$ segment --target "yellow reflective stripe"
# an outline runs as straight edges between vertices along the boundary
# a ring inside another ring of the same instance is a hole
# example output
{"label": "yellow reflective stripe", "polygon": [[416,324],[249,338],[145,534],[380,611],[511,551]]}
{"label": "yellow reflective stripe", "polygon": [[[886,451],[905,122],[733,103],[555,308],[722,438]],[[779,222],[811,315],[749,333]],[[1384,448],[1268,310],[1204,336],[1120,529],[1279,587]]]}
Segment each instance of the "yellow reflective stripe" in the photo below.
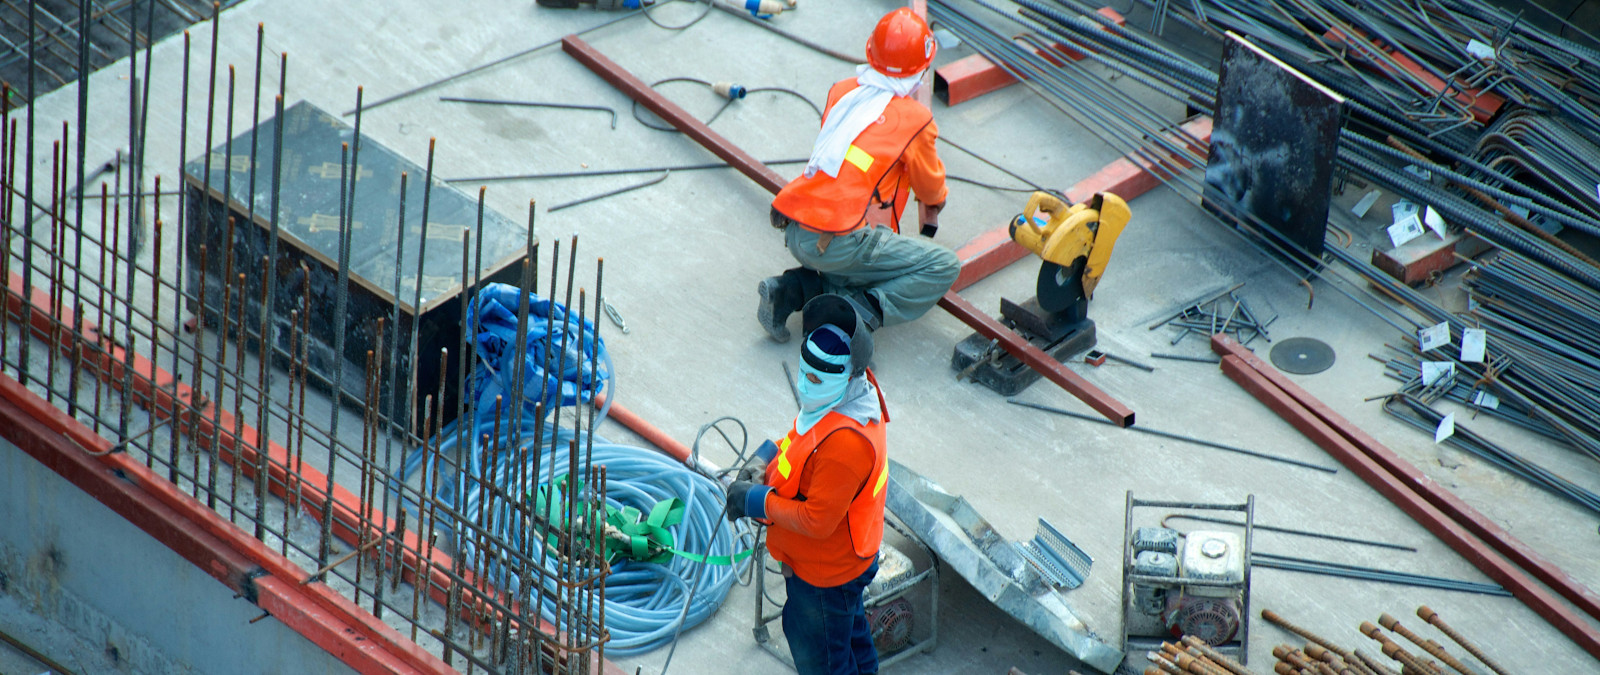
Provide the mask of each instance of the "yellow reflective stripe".
{"label": "yellow reflective stripe", "polygon": [[863,172],[867,172],[875,160],[872,155],[852,143],[848,148],[844,159],[854,165]]}
{"label": "yellow reflective stripe", "polygon": [[780,442],[779,446],[780,450],[777,459],[777,467],[780,474],[784,479],[788,479],[792,470],[792,466],[787,457],[787,452],[791,444],[791,438],[787,436]]}
{"label": "yellow reflective stripe", "polygon": [[887,463],[881,472],[876,482],[872,495],[875,497],[883,490],[886,485],[888,477]]}

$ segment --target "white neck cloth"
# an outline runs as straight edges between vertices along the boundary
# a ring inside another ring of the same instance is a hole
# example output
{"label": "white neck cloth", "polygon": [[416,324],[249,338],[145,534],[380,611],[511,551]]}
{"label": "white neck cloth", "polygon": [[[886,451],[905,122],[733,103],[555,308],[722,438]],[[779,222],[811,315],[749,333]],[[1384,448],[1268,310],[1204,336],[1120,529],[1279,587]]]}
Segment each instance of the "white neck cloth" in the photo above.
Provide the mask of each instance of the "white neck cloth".
{"label": "white neck cloth", "polygon": [[908,96],[915,92],[922,83],[922,73],[900,78],[887,76],[864,64],[857,67],[857,81],[860,86],[841,97],[830,110],[816,139],[804,175],[811,178],[819,169],[831,177],[837,177],[849,147],[862,131],[879,118],[891,100],[897,96]]}

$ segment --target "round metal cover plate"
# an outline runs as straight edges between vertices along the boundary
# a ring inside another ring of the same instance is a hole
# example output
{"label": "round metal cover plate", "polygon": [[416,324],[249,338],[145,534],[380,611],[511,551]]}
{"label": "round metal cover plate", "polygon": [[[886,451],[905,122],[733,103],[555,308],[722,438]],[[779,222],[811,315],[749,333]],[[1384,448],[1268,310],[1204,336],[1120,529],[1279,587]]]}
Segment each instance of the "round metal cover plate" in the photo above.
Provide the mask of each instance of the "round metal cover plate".
{"label": "round metal cover plate", "polygon": [[1277,368],[1283,371],[1296,374],[1312,374],[1319,373],[1331,367],[1335,361],[1335,354],[1332,348],[1324,342],[1312,338],[1296,337],[1283,340],[1275,344],[1270,352],[1270,359]]}

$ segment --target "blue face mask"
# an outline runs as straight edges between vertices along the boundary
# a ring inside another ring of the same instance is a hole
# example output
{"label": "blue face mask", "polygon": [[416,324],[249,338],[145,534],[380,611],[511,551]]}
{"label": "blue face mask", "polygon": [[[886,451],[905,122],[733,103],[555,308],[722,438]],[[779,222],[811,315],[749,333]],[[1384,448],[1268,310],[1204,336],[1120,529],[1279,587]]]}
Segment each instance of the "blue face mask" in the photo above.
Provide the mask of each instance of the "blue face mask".
{"label": "blue face mask", "polygon": [[[824,372],[808,362],[808,358],[801,358],[799,365],[800,376],[797,385],[797,390],[801,405],[801,411],[796,420],[796,431],[804,434],[843,399],[850,379],[848,368],[850,358],[848,354],[842,355],[827,354],[809,339],[803,348],[809,351],[809,355],[827,364],[839,366],[843,372],[833,373]],[[812,382],[813,376],[818,381]]]}

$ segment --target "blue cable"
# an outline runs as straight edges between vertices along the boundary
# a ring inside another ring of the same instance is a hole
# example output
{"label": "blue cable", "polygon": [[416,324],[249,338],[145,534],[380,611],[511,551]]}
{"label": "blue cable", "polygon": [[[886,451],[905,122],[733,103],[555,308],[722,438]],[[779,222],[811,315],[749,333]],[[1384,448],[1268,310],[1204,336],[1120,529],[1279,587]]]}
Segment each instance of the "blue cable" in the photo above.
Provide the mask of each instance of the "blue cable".
{"label": "blue cable", "polygon": [[[476,407],[470,421],[464,415],[436,432],[439,454],[457,457],[458,475],[432,486],[433,466],[426,466],[426,453],[409,453],[397,479],[403,482],[421,472],[421,490],[475,523],[490,515],[493,535],[506,542],[519,542],[530,534],[503,498],[489,515],[483,512],[484,495],[474,477],[487,474],[502,493],[516,496],[518,487],[546,487],[567,473],[569,444],[576,438],[580,453],[592,452],[592,465],[607,467],[606,505],[619,509],[630,507],[646,513],[664,499],[679,498],[686,504],[682,522],[670,528],[677,549],[725,557],[753,538],[722,519],[725,495],[720,483],[657,451],[610,442],[598,436],[557,427],[551,418],[535,419],[537,402],[557,402],[550,410],[592,400],[593,395],[610,387],[605,404],[588,427],[592,429],[603,420],[616,393],[611,362],[603,342],[595,340],[592,322],[579,323],[560,305],[529,293],[530,317],[527,325],[521,422],[513,429],[511,415],[502,411],[499,439],[484,441],[494,435],[496,395],[508,399],[514,390],[516,317],[521,290],[493,283],[481,291],[470,308],[469,321],[479,329],[472,345],[479,363],[472,384]],[[606,650],[624,656],[653,650],[674,640],[676,633],[704,622],[721,606],[733,584],[752,566],[749,558],[735,566],[703,565],[675,555],[666,565],[619,558],[606,581],[605,618],[610,637]],[[490,554],[476,572],[532,610],[533,600],[506,563]],[[562,570],[544,545],[535,539],[524,554],[543,566],[544,585],[543,597],[554,598]],[[544,370],[547,321],[554,323],[549,335],[552,365],[561,361],[560,347],[564,334],[568,341],[565,368],[553,376]],[[536,608],[542,618],[562,631],[568,628],[550,600]],[[455,536],[463,560],[475,561],[476,537]],[[532,442],[540,423],[545,424],[538,448]],[[577,352],[578,330],[583,330],[584,354]],[[526,461],[518,467],[516,458],[526,452]]]}

